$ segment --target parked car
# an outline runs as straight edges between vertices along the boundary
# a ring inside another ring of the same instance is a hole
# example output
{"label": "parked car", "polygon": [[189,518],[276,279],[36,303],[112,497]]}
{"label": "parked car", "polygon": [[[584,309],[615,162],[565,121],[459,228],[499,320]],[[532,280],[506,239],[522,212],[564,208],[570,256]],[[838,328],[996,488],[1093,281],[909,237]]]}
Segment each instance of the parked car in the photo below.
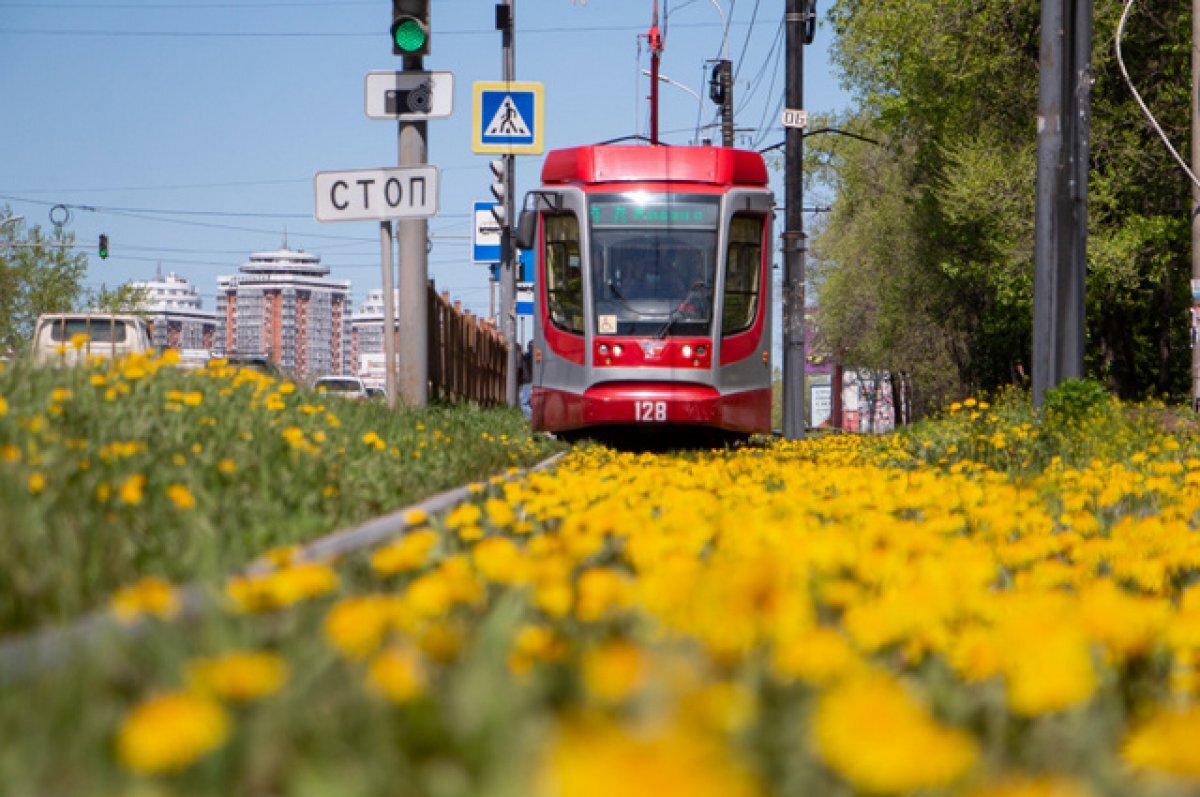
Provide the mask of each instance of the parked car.
{"label": "parked car", "polygon": [[223,358],[229,366],[252,370],[270,376],[277,377],[281,375],[280,369],[270,358],[263,356],[237,355],[229,355]]}
{"label": "parked car", "polygon": [[331,375],[318,378],[314,383],[314,389],[321,392],[346,398],[357,399],[366,399],[369,395],[364,381],[360,377]]}
{"label": "parked car", "polygon": [[31,353],[36,364],[71,365],[86,362],[90,356],[111,357],[145,353],[151,349],[148,324],[141,317],[129,314],[87,313],[41,314],[35,326]]}

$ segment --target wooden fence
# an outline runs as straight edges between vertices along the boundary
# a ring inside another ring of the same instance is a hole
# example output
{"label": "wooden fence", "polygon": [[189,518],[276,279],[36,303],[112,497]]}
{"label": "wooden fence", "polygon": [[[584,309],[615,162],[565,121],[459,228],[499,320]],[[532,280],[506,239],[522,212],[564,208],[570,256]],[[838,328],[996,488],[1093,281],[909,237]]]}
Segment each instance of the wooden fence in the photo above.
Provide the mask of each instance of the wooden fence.
{"label": "wooden fence", "polygon": [[428,365],[431,400],[460,401],[473,401],[485,406],[505,403],[506,397],[507,345],[491,323],[462,309],[461,302],[451,302],[447,293],[438,294],[431,280],[428,289]]}

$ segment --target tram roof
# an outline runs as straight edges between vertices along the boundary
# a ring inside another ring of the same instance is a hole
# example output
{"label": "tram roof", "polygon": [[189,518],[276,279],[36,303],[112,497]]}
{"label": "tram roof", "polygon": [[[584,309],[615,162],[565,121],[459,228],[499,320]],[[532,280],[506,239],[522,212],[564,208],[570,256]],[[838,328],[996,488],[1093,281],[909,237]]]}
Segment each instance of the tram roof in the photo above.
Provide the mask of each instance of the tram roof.
{"label": "tram roof", "polygon": [[768,174],[762,155],[753,151],[711,146],[670,146],[589,145],[551,151],[547,156],[542,171],[543,184],[594,184],[650,181],[701,183],[728,186],[767,186]]}

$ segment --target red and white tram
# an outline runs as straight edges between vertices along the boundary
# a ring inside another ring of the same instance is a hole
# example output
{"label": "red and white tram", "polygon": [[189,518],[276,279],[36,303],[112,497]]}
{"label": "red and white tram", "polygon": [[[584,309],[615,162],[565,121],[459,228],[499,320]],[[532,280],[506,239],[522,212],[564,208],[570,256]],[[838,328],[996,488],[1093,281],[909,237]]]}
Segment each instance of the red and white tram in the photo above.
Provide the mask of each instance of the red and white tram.
{"label": "red and white tram", "polygon": [[541,188],[529,193],[518,236],[522,246],[536,249],[532,428],[567,435],[625,427],[703,428],[740,436],[771,431],[771,248],[774,201],[765,164],[759,153],[722,147],[592,145],[550,152],[544,164]]}

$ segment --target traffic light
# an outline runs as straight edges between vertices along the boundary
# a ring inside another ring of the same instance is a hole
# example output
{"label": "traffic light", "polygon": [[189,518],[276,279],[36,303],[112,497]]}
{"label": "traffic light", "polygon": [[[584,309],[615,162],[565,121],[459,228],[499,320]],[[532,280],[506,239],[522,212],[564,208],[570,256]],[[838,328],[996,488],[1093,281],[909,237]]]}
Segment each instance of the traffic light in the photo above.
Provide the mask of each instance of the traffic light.
{"label": "traffic light", "polygon": [[99,234],[98,252],[100,259],[107,259],[109,252],[108,236],[105,234]]}
{"label": "traffic light", "polygon": [[429,54],[430,14],[430,0],[393,0],[392,24],[390,29],[394,55],[407,56],[423,56]]}
{"label": "traffic light", "polygon": [[506,162],[503,157],[489,161],[489,166],[496,180],[490,185],[490,190],[497,203],[491,210],[496,220],[502,227],[506,226],[507,220],[507,175]]}

